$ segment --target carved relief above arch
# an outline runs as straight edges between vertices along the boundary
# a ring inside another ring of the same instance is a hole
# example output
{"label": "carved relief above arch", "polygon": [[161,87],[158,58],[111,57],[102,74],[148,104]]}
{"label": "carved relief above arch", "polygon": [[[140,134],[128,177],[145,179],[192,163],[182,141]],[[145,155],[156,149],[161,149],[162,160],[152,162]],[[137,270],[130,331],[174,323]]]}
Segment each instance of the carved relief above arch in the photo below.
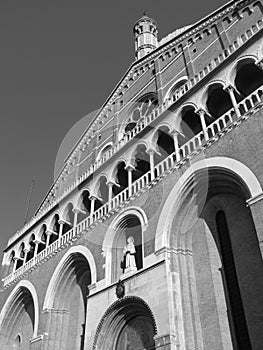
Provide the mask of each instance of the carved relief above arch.
{"label": "carved relief above arch", "polygon": [[93,343],[92,350],[106,350],[110,349],[123,350],[128,344],[133,348],[154,348],[154,336],[157,335],[157,328],[155,318],[152,311],[146,302],[141,298],[133,296],[128,296],[118,300],[111,305],[104,314],[97,328]]}

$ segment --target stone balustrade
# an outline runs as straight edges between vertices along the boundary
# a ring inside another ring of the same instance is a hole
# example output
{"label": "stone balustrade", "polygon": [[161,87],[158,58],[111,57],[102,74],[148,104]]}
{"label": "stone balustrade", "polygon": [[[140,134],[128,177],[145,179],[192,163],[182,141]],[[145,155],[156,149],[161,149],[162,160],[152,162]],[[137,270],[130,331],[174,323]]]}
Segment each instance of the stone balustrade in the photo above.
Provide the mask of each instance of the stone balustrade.
{"label": "stone balustrade", "polygon": [[238,108],[240,115],[238,118],[233,108],[221,116],[207,127],[207,131],[209,139],[205,141],[203,131],[196,135],[179,149],[181,159],[177,160],[176,153],[171,154],[154,167],[154,179],[151,178],[151,170],[146,173],[131,184],[131,189],[128,187],[126,188],[94,212],[92,216],[89,216],[67,232],[22,266],[2,280],[5,288],[6,287],[51,257],[58,251],[71,244],[83,234],[90,230],[98,223],[107,219],[107,217],[119,209],[142,192],[146,190],[148,186],[152,186],[169,172],[181,165],[191,158],[202,149],[211,145],[215,141],[239,125],[243,121],[247,119],[255,107],[262,103],[263,99],[263,85],[238,104]]}
{"label": "stone balustrade", "polygon": [[[79,177],[59,196],[49,204],[45,202],[43,203],[38,212],[25,226],[10,238],[8,243],[9,245],[16,241],[18,238],[45,215],[92,174],[103,164],[109,160],[116,153],[124,147],[128,142],[134,138],[144,129],[163,113],[166,111],[176,102],[197,84],[205,78],[209,73],[215,69],[224,61],[228,58],[250,39],[261,30],[259,24],[255,24],[250,30],[249,33],[244,33],[231,45],[221,53],[218,57],[213,60],[197,74],[174,92],[174,94],[161,105],[155,109],[152,113],[139,122],[134,129],[130,131],[118,142],[99,159],[87,170]],[[199,144],[201,140],[196,139],[191,141],[189,145],[184,145],[182,151],[183,157],[192,149],[192,144],[196,142]],[[244,105],[240,106],[240,112],[243,113],[248,110],[249,106],[248,107],[249,102],[244,102]],[[202,138],[202,135],[198,136]]]}

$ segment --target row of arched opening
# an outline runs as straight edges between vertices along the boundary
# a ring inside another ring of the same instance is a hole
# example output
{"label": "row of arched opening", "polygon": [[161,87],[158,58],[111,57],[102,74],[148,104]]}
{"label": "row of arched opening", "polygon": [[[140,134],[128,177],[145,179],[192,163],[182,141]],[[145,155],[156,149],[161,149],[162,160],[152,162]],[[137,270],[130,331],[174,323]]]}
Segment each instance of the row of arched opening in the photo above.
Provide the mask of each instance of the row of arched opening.
{"label": "row of arched opening", "polygon": [[[96,195],[92,197],[89,190],[84,190],[81,194],[80,204],[77,213],[72,203],[68,204],[62,219],[55,213],[49,230],[45,224],[41,227],[41,231],[36,240],[35,233],[31,235],[27,248],[22,242],[16,255],[13,250],[10,255],[8,275],[20,267],[48,246],[57,240],[59,236],[64,234],[88,216],[92,214],[103,205],[130,185],[148,172],[165,158],[175,152],[176,144],[180,147],[194,136],[202,131],[202,125],[200,117],[193,105],[189,104],[184,106],[181,113],[178,138],[175,139],[168,126],[161,127],[156,131],[154,139],[155,143],[151,155],[145,143],[139,143],[133,154],[133,162],[132,167],[127,167],[126,161],[118,161],[113,172],[113,181],[109,182],[109,179],[104,175],[100,176],[96,188],[97,188]],[[234,95],[237,103],[263,84],[263,72],[255,63],[252,59],[247,59],[238,63],[236,71]],[[215,83],[209,87],[207,93],[205,121],[207,126],[233,107],[233,102],[221,83]],[[148,99],[147,104],[148,108],[152,108],[155,100]],[[139,110],[147,113],[148,109],[137,109]]]}

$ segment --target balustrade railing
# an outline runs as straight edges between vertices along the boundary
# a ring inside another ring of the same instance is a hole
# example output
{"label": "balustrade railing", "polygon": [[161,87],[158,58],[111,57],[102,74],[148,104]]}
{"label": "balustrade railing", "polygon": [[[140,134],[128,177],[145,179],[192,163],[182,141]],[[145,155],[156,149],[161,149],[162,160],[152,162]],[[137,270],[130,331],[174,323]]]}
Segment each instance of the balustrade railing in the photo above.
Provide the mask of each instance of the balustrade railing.
{"label": "balustrade railing", "polygon": [[[129,188],[126,188],[118,194],[112,198],[111,202],[105,204],[95,211],[92,217],[89,216],[83,220],[73,228],[68,231],[47,247],[42,251],[11,274],[3,279],[4,286],[6,286],[43,261],[75,239],[82,233],[91,228],[92,224],[104,218],[111,210],[121,206],[130,199],[130,195],[133,196],[148,186],[151,182],[151,171],[149,171],[131,184],[131,191],[129,194]],[[231,109],[216,120],[207,127],[206,131],[210,139],[221,134],[223,130],[227,129],[231,125],[235,125],[237,121],[246,118],[245,114],[251,110],[263,100],[263,85],[238,104],[238,109],[241,115],[237,117],[233,108]],[[182,160],[188,157],[202,146],[204,142],[210,140],[205,140],[203,130],[179,148],[179,150]],[[154,172],[155,180],[163,176],[168,171],[180,163],[176,159],[176,154],[172,153],[154,167]]]}
{"label": "balustrade railing", "polygon": [[[60,201],[64,198],[81,183],[112,156],[116,153],[128,142],[144,129],[149,124],[158,117],[165,110],[166,110],[212,71],[227,58],[243,45],[243,44],[260,30],[261,25],[257,22],[250,31],[241,35],[236,41],[225,50],[216,58],[214,59],[196,75],[186,83],[175,91],[174,94],[159,107],[153,111],[150,115],[146,116],[142,121],[138,123],[136,127],[125,135],[123,139],[116,144],[100,159],[96,162],[76,180],[55,200],[48,204],[44,203],[40,208],[38,214],[34,218],[12,237],[9,240],[9,244],[13,243],[20,235],[56,205]],[[186,145],[181,153],[184,157],[191,152],[191,145]],[[241,114],[247,112],[249,108],[246,101],[242,106],[239,107]]]}

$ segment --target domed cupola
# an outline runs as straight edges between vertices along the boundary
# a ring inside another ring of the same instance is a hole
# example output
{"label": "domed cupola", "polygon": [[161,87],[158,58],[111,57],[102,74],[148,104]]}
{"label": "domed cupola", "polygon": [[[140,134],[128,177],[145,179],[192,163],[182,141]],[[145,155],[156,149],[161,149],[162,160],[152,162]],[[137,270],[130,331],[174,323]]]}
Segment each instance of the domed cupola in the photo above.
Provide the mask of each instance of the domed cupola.
{"label": "domed cupola", "polygon": [[144,14],[143,17],[136,22],[133,29],[135,37],[135,43],[136,59],[139,59],[143,57],[154,50],[158,47],[158,40],[157,36],[158,34],[158,30],[157,23],[151,18]]}

